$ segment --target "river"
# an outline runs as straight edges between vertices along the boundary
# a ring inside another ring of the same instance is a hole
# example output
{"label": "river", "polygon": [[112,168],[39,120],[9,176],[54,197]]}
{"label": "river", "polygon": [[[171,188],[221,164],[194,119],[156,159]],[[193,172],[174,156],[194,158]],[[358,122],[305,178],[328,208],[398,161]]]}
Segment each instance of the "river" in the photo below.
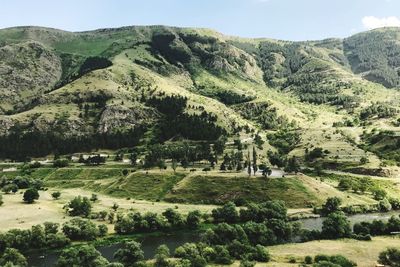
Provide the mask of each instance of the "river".
{"label": "river", "polygon": [[[177,232],[177,233],[153,236],[151,235],[139,240],[141,242],[144,253],[146,259],[151,259],[154,255],[157,247],[163,244],[167,245],[172,253],[179,246],[187,242],[197,242],[200,238],[199,233],[193,232]],[[39,252],[28,254],[28,258],[27,256],[29,266],[36,267],[50,267],[54,265],[59,255],[59,252],[51,252],[47,253]],[[372,221],[377,219],[386,221],[393,215],[398,215],[398,212],[391,212],[387,213],[378,213],[360,214],[348,216],[349,222],[353,225],[358,222],[365,221]],[[97,249],[105,258],[111,262],[114,261],[113,257],[114,253],[123,245],[120,243],[110,245],[97,247]],[[323,222],[325,218],[310,218],[308,219],[303,219],[299,220],[302,224],[303,228],[311,230],[321,230]]]}

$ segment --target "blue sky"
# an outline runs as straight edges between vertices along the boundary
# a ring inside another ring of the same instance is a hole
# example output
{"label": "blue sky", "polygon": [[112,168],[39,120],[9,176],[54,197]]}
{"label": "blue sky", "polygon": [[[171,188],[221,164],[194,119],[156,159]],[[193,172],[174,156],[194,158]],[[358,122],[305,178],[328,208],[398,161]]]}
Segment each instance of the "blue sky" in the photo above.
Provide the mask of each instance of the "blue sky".
{"label": "blue sky", "polygon": [[266,37],[290,40],[299,40],[320,39],[330,37],[345,37],[360,31],[383,26],[400,26],[400,0],[5,0],[1,2],[0,15],[0,28],[24,25],[31,25],[52,27],[72,31],[79,31],[110,27],[115,27],[131,25],[150,25],[159,24],[176,26],[199,27],[211,28],[226,34],[247,37]]}

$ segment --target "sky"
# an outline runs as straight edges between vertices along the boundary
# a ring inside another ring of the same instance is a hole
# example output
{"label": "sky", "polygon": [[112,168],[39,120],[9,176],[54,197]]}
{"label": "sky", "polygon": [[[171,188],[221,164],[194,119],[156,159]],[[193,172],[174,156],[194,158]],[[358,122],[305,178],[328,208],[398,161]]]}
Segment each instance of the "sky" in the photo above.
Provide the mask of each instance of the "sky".
{"label": "sky", "polygon": [[225,34],[246,37],[264,37],[287,40],[313,40],[334,37],[346,37],[358,32],[385,26],[400,26],[400,0],[2,0],[0,11],[0,28],[29,25],[51,27],[71,31],[81,31],[105,28],[135,25],[161,25],[210,28]]}

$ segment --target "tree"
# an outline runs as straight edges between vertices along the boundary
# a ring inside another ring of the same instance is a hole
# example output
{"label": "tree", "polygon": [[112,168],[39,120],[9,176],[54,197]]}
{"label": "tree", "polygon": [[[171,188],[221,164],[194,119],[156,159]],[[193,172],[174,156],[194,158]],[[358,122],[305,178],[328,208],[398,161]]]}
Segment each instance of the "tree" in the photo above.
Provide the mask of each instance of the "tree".
{"label": "tree", "polygon": [[324,205],[322,207],[321,214],[324,216],[328,215],[331,213],[339,211],[341,203],[342,203],[341,199],[337,197],[329,197],[326,201]]}
{"label": "tree", "polygon": [[41,225],[33,225],[31,229],[31,247],[37,248],[41,248],[45,246],[46,242],[46,235],[44,227]]}
{"label": "tree", "polygon": [[4,204],[3,197],[0,193],[0,206],[2,206]]}
{"label": "tree", "polygon": [[137,162],[137,160],[138,156],[136,152],[132,152],[130,155],[129,159],[132,166],[136,166]]}
{"label": "tree", "polygon": [[37,189],[33,188],[30,188],[26,190],[23,195],[23,201],[29,204],[33,203],[35,200],[39,199],[39,194]]}
{"label": "tree", "polygon": [[69,165],[69,161],[65,159],[61,160],[63,159],[58,159],[53,162],[53,167],[57,168],[61,168],[66,167]]}
{"label": "tree", "polygon": [[236,205],[232,202],[228,202],[228,203],[221,207],[212,210],[212,216],[215,222],[219,223],[220,222],[234,223],[238,221],[239,217],[238,211],[236,209]]}
{"label": "tree", "polygon": [[384,200],[382,199],[386,198],[387,194],[385,190],[380,188],[375,188],[371,190],[371,191],[373,195],[375,200]]}
{"label": "tree", "polygon": [[123,247],[117,250],[114,256],[115,259],[123,264],[127,267],[134,266],[135,266],[135,263],[144,259],[144,253],[142,249],[141,248],[141,244],[137,242],[133,241],[129,241],[129,242],[124,243]]}
{"label": "tree", "polygon": [[90,201],[95,202],[99,199],[98,198],[97,194],[92,194],[90,200]]}
{"label": "tree", "polygon": [[12,184],[8,184],[4,186],[3,185],[2,191],[7,194],[10,194],[8,193],[13,192],[15,194],[18,190],[19,189],[17,185],[13,183]]}
{"label": "tree", "polygon": [[387,248],[386,250],[382,251],[379,255],[379,257],[378,262],[386,266],[396,267],[400,267],[400,250],[396,248]]}
{"label": "tree", "polygon": [[300,171],[300,165],[299,165],[295,156],[292,156],[287,162],[285,169],[284,169],[286,172],[293,173],[293,172],[296,173]]}
{"label": "tree", "polygon": [[364,165],[369,162],[368,158],[363,156],[363,157],[360,158],[360,162],[363,166]]}
{"label": "tree", "polygon": [[262,171],[262,175],[265,177],[267,177],[271,175],[272,174],[272,170],[271,169],[267,164],[263,163],[259,165],[259,169]]}
{"label": "tree", "polygon": [[193,229],[198,228],[201,222],[201,212],[197,210],[194,210],[189,212],[186,219],[186,223],[188,227]]}
{"label": "tree", "polygon": [[85,197],[78,196],[73,199],[67,204],[68,212],[70,216],[83,216],[85,217],[89,216],[90,213],[92,208],[92,204],[91,204],[89,199],[86,197]]}
{"label": "tree", "polygon": [[16,249],[14,248],[6,248],[4,251],[3,255],[0,258],[0,266],[7,266],[5,265],[9,263],[14,264],[11,266],[15,266],[22,267],[28,266],[26,258]]}
{"label": "tree", "polygon": [[84,245],[76,247],[71,247],[63,250],[56,264],[57,267],[85,266],[88,267],[106,267],[109,262],[105,258],[101,256],[100,252],[95,249],[92,245]]}
{"label": "tree", "polygon": [[60,198],[61,194],[59,191],[55,191],[57,192],[54,192],[51,194],[52,198],[56,200]]}
{"label": "tree", "polygon": [[155,262],[154,266],[157,267],[168,267],[171,265],[169,260],[167,259],[170,257],[170,253],[169,248],[165,245],[161,245],[157,248],[155,258]]}
{"label": "tree", "polygon": [[171,208],[168,208],[161,214],[165,217],[172,227],[180,227],[184,225],[184,221],[180,213]]}
{"label": "tree", "polygon": [[251,167],[250,157],[250,153],[248,150],[247,159],[247,171],[250,178],[251,174],[251,170],[252,172]]}
{"label": "tree", "polygon": [[218,244],[215,248],[216,257],[215,258],[215,262],[219,264],[229,265],[233,263],[233,261],[226,247],[219,245]]}
{"label": "tree", "polygon": [[343,212],[336,212],[328,215],[328,217],[324,220],[321,233],[324,238],[333,239],[348,237],[350,236],[351,232],[350,222],[349,221]]}
{"label": "tree", "polygon": [[79,218],[75,218],[63,224],[62,230],[65,235],[66,236],[72,240],[94,240],[100,235],[99,230],[96,225],[93,222]]}
{"label": "tree", "polygon": [[173,157],[171,164],[171,168],[173,169],[174,173],[176,173],[176,171],[178,164],[177,160],[174,158]]}
{"label": "tree", "polygon": [[252,165],[254,174],[255,176],[257,171],[258,170],[257,161],[257,154],[256,149],[253,145],[253,167]]}

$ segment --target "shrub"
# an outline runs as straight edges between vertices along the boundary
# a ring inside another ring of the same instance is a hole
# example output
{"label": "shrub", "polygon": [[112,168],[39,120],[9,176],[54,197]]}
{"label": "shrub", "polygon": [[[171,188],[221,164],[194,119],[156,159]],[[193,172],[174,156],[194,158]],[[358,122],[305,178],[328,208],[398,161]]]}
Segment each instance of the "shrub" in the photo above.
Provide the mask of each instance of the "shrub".
{"label": "shrub", "polygon": [[35,200],[39,199],[39,194],[37,189],[33,188],[30,188],[26,190],[23,195],[23,201],[30,204],[34,202]]}
{"label": "shrub", "polygon": [[68,212],[70,216],[81,216],[85,217],[89,216],[90,212],[91,212],[92,206],[89,199],[86,197],[77,196],[68,203],[66,207],[68,208]]}

